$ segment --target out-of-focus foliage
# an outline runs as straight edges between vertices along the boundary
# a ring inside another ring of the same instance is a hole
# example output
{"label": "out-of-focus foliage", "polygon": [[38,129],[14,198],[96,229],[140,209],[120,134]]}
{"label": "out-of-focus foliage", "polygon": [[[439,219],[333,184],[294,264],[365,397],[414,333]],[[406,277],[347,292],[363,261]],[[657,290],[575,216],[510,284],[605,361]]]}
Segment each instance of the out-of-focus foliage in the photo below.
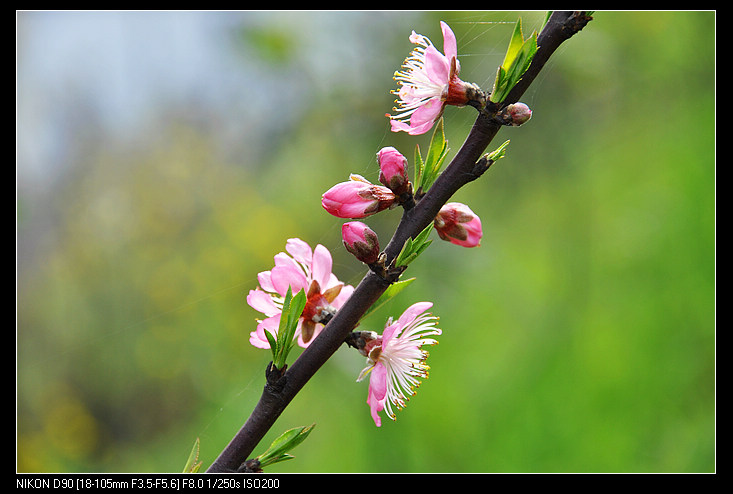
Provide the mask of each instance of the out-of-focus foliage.
{"label": "out-of-focus foliage", "polygon": [[[385,114],[392,106],[393,73],[412,47],[407,39],[412,29],[439,41],[439,20],[446,20],[457,34],[462,79],[490,88],[519,14],[528,33],[542,25],[544,13],[411,12],[67,13],[19,12],[18,16],[17,309],[17,470],[23,472],[180,472],[197,437],[204,471],[243,423],[259,397],[270,353],[247,343],[258,314],[246,304],[245,295],[291,236],[332,250],[336,276],[356,285],[365,269],[340,246],[341,222],[321,210],[320,194],[353,172],[377,181],[376,150],[392,145],[409,157],[417,144],[426,149],[430,138],[391,134]],[[523,127],[503,129],[489,151],[510,138],[504,159],[456,195],[483,219],[484,236],[480,248],[464,249],[437,239],[405,273],[416,281],[363,322],[364,329],[381,330],[385,320],[417,300],[432,300],[444,334],[428,360],[432,373],[396,420],[375,428],[366,403],[367,387],[354,381],[365,362],[353,349],[341,348],[289,406],[253,455],[261,454],[282,431],[310,422],[318,425],[293,460],[271,466],[273,472],[707,472],[715,470],[715,14],[711,12],[598,12],[585,29],[562,46],[523,98],[534,118]],[[163,29],[157,42],[145,46],[156,62],[139,69],[125,49],[138,30],[153,29],[164,16],[174,16],[178,35],[202,23],[209,51],[186,70],[201,81],[181,97],[175,84],[146,101],[133,126],[107,117],[100,105],[117,95],[140,96],[174,65],[179,49]],[[112,17],[123,44],[88,42],[82,65],[64,79],[31,76],[39,48],[51,51],[72,25],[78,35]],[[444,116],[450,161],[476,116],[473,108],[447,108]],[[400,216],[398,210],[383,212],[367,221],[385,245]],[[113,73],[88,92],[91,74]]]}

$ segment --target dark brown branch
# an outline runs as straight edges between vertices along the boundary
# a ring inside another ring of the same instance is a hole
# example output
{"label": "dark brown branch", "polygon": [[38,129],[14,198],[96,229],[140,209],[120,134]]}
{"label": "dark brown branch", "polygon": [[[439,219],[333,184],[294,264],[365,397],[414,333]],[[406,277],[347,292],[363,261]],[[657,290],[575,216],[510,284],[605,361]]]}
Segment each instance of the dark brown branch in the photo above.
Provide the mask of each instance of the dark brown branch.
{"label": "dark brown branch", "polygon": [[[476,178],[475,166],[501,126],[494,117],[503,106],[517,101],[535,78],[554,51],[566,40],[581,29],[591,18],[580,12],[554,12],[538,37],[538,50],[529,68],[501,105],[490,104],[481,111],[462,147],[424,196],[414,207],[406,208],[395,233],[385,249],[386,265],[396,258],[408,238],[413,238],[432,222],[442,206],[463,186]],[[207,471],[211,473],[236,471],[248,457],[287,406],[308,381],[344,342],[366,312],[386,289],[389,284],[371,269],[361,281],[348,301],[335,315],[322,332],[276,382],[275,386],[268,382],[258,403],[247,421]]]}

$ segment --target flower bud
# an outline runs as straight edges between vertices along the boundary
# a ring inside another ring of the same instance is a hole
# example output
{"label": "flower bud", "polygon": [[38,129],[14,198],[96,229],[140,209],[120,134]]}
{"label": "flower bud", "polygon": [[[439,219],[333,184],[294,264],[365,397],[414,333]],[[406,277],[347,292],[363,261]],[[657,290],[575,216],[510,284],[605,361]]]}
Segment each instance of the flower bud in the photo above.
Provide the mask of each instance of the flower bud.
{"label": "flower bud", "polygon": [[515,103],[509,105],[502,110],[499,115],[500,118],[505,125],[514,126],[518,126],[528,121],[532,115],[531,109],[525,103]]}
{"label": "flower bud", "polygon": [[342,227],[342,237],[345,248],[358,259],[366,264],[372,264],[376,262],[380,251],[378,239],[376,233],[363,223],[356,221],[345,223]]}
{"label": "flower bud", "polygon": [[409,190],[409,180],[406,169],[407,165],[407,159],[393,147],[384,147],[377,153],[377,157],[380,168],[379,181],[399,196]]}
{"label": "flower bud", "polygon": [[322,205],[330,214],[342,218],[362,218],[379,212],[393,205],[397,199],[394,193],[385,187],[375,185],[358,175],[351,175],[350,181],[337,184],[322,195]]}
{"label": "flower bud", "polygon": [[480,245],[480,240],[482,236],[482,227],[480,219],[469,207],[463,204],[454,202],[445,204],[436,217],[434,221],[434,226],[440,237],[442,239],[461,246],[468,247],[475,247]]}

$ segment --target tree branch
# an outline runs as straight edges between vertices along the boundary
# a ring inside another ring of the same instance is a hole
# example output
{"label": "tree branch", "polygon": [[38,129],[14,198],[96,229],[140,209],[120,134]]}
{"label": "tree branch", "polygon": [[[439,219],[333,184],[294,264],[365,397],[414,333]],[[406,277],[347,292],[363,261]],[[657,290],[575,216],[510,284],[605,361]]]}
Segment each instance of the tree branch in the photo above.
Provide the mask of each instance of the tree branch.
{"label": "tree branch", "polygon": [[[276,382],[271,382],[272,373],[268,372],[268,380],[259,402],[244,425],[208,469],[209,473],[236,471],[247,458],[287,406],[308,381],[342,344],[368,309],[390,285],[370,269],[349,298],[322,331],[282,375],[278,374]],[[441,208],[457,190],[477,177],[473,172],[477,162],[499,130],[501,126],[494,117],[505,106],[518,100],[534,79],[552,54],[562,43],[584,27],[591,18],[582,12],[553,12],[538,38],[538,49],[529,68],[501,105],[491,103],[481,110],[466,140],[451,162],[415,206],[405,210],[396,231],[385,249],[386,265],[390,264],[398,255],[407,239],[413,238],[432,222]]]}

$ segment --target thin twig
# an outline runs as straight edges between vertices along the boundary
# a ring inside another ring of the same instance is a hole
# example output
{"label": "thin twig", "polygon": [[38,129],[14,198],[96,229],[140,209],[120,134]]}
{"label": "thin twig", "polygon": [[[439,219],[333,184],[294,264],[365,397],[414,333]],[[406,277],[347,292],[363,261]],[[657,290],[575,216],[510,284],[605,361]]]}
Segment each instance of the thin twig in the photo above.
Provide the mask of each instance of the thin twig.
{"label": "thin twig", "polygon": [[[398,255],[407,239],[413,238],[431,223],[441,208],[458,189],[476,178],[474,168],[501,126],[494,118],[498,111],[504,106],[517,101],[535,78],[551,55],[562,43],[584,27],[591,18],[580,12],[554,12],[537,38],[539,47],[529,68],[501,105],[491,104],[481,111],[464,143],[453,159],[427,192],[414,207],[405,209],[399,224],[392,238],[384,250],[387,266]],[[346,303],[341,307],[324,329],[279,378],[275,387],[268,381],[259,401],[247,421],[208,469],[207,473],[236,472],[298,392],[343,343],[365,313],[390,284],[373,271],[369,270]]]}

